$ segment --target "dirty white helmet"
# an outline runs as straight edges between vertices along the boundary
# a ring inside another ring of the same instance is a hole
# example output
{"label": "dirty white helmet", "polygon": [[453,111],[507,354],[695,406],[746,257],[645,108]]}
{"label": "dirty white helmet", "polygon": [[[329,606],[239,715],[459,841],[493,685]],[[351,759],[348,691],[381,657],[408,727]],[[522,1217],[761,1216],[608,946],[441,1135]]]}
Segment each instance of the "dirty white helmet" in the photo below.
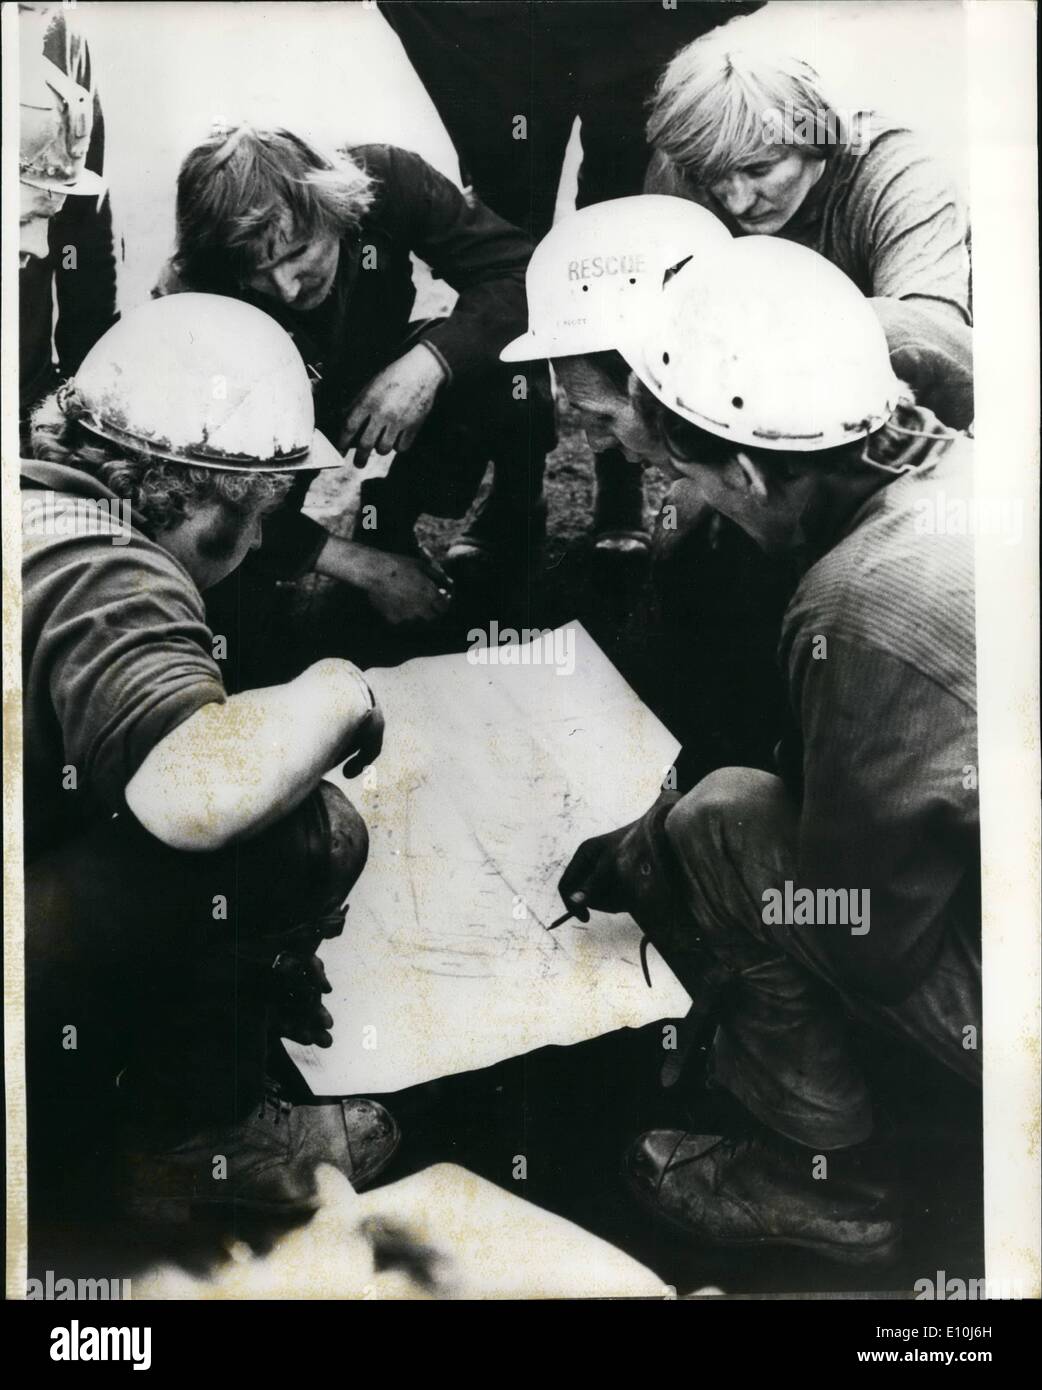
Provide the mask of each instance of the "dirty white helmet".
{"label": "dirty white helmet", "polygon": [[619,349],[633,370],[658,399],[673,412],[713,434],[741,445],[796,452],[824,450],[861,438],[883,426],[897,404],[900,388],[891,366],[884,332],[869,302],[843,272],[812,250],[776,237],[752,236],[733,240],[712,271],[693,263],[681,269],[663,288],[656,311],[636,341]]}
{"label": "dirty white helmet", "polygon": [[71,401],[83,426],[100,437],[150,457],[211,469],[288,472],[339,467],[345,460],[315,428],[311,386],[305,365],[291,338],[272,318],[257,308],[228,297],[185,292],[151,301],[126,313],[90,350],[71,384]]}
{"label": "dirty white helmet", "polygon": [[20,108],[19,157],[19,180],[33,187],[67,195],[102,195],[106,186],[99,175],[85,168],[93,121],[93,94],[42,54],[42,28],[26,15],[20,25],[19,104]]}
{"label": "dirty white helmet", "polygon": [[502,361],[521,361],[586,354],[616,348],[660,290],[666,272],[690,256],[700,261],[712,250],[730,242],[729,232],[711,212],[685,199],[660,195],[638,195],[595,204],[559,219],[535,249],[525,275],[530,329],[503,349]]}

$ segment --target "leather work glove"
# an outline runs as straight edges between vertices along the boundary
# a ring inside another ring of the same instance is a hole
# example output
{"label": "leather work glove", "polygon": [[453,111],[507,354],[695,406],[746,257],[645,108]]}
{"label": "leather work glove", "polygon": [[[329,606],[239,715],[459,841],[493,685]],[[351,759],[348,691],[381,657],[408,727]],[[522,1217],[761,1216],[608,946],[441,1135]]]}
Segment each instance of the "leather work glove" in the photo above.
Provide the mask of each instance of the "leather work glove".
{"label": "leather work glove", "polygon": [[679,798],[678,793],[664,791],[644,816],[612,832],[590,838],[579,845],[558,884],[561,899],[578,920],[588,922],[590,910],[629,914],[656,945],[675,939],[686,945],[689,917],[672,851],[666,841],[664,822]]}
{"label": "leather work glove", "polygon": [[562,875],[557,887],[563,902],[579,921],[588,923],[591,909],[611,913],[627,912],[631,907],[631,895],[628,884],[622,873],[622,849],[634,823],[608,833],[589,838],[580,844]]}
{"label": "leather work glove", "polygon": [[689,1019],[692,1034],[714,1022],[731,975],[702,940],[700,929],[688,908],[677,865],[665,834],[665,820],[680,797],[674,792],[664,792],[644,816],[618,830],[586,840],[577,849],[559,882],[560,898],[579,921],[587,922],[591,909],[614,913],[627,911],[645,935],[641,945],[641,963],[647,983],[652,984],[647,964],[647,942],[653,942],[693,1001]]}
{"label": "leather work glove", "polygon": [[331,1030],[334,1020],[322,1003],[322,996],[332,992],[324,967],[317,955],[305,956],[289,951],[281,951],[271,966],[271,1026],[278,1036],[303,1044],[329,1048],[332,1044]]}

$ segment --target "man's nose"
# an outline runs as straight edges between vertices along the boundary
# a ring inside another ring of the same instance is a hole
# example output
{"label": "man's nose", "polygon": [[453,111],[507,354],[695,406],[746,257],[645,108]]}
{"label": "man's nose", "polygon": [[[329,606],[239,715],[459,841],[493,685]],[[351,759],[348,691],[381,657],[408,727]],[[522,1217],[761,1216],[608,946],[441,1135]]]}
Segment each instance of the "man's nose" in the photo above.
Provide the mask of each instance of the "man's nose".
{"label": "man's nose", "polygon": [[593,425],[587,423],[584,430],[589,446],[595,454],[614,448],[617,442],[614,435],[601,424]]}
{"label": "man's nose", "polygon": [[740,218],[750,211],[756,200],[756,190],[751,180],[744,175],[736,174],[729,177],[724,186],[721,199],[727,212],[733,217]]}
{"label": "man's nose", "polygon": [[298,272],[293,268],[287,265],[282,265],[274,268],[271,272],[271,281],[277,297],[283,304],[292,305],[300,295],[300,280]]}

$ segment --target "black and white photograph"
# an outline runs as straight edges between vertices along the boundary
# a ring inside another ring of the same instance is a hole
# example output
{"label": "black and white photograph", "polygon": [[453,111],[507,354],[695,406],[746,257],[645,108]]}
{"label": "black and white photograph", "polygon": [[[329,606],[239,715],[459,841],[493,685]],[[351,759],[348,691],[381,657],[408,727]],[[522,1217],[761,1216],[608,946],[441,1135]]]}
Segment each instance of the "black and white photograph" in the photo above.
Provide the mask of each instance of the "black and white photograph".
{"label": "black and white photograph", "polygon": [[[394,0],[305,3],[82,2],[3,6],[6,1297],[52,1304],[34,1355],[162,1369],[143,1305],[212,1301],[672,1300],[741,1305],[754,1341],[760,1304],[874,1301],[870,1330],[819,1363],[1001,1361],[980,1305],[1039,1299],[1038,267],[1033,4],[1021,0]],[[940,1302],[960,1307],[961,1329],[927,1326]]]}

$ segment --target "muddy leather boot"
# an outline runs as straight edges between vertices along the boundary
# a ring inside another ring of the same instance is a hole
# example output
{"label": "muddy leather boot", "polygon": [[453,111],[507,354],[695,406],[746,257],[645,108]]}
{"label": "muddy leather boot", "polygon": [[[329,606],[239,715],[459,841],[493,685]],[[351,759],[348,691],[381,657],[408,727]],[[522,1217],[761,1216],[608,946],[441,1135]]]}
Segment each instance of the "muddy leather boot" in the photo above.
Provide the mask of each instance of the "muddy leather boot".
{"label": "muddy leather boot", "polygon": [[701,1245],[736,1248],[801,1247],[849,1265],[882,1265],[894,1260],[900,1248],[901,1228],[891,1181],[876,1156],[861,1155],[856,1149],[820,1153],[768,1134],[739,1138],[658,1129],[641,1135],[624,1157],[624,1174],[633,1193],[645,1208]]}
{"label": "muddy leather boot", "polygon": [[292,1105],[271,1082],[260,1104],[239,1122],[180,1129],[142,1116],[123,1126],[119,1135],[116,1185],[118,1209],[125,1215],[154,1222],[176,1223],[234,1211],[281,1217],[306,1216],[318,1208],[316,1170],[323,1163],[342,1171],[357,1191],[366,1188],[387,1167],[400,1143],[400,1131],[392,1116],[376,1101],[350,1097],[313,1105]]}

